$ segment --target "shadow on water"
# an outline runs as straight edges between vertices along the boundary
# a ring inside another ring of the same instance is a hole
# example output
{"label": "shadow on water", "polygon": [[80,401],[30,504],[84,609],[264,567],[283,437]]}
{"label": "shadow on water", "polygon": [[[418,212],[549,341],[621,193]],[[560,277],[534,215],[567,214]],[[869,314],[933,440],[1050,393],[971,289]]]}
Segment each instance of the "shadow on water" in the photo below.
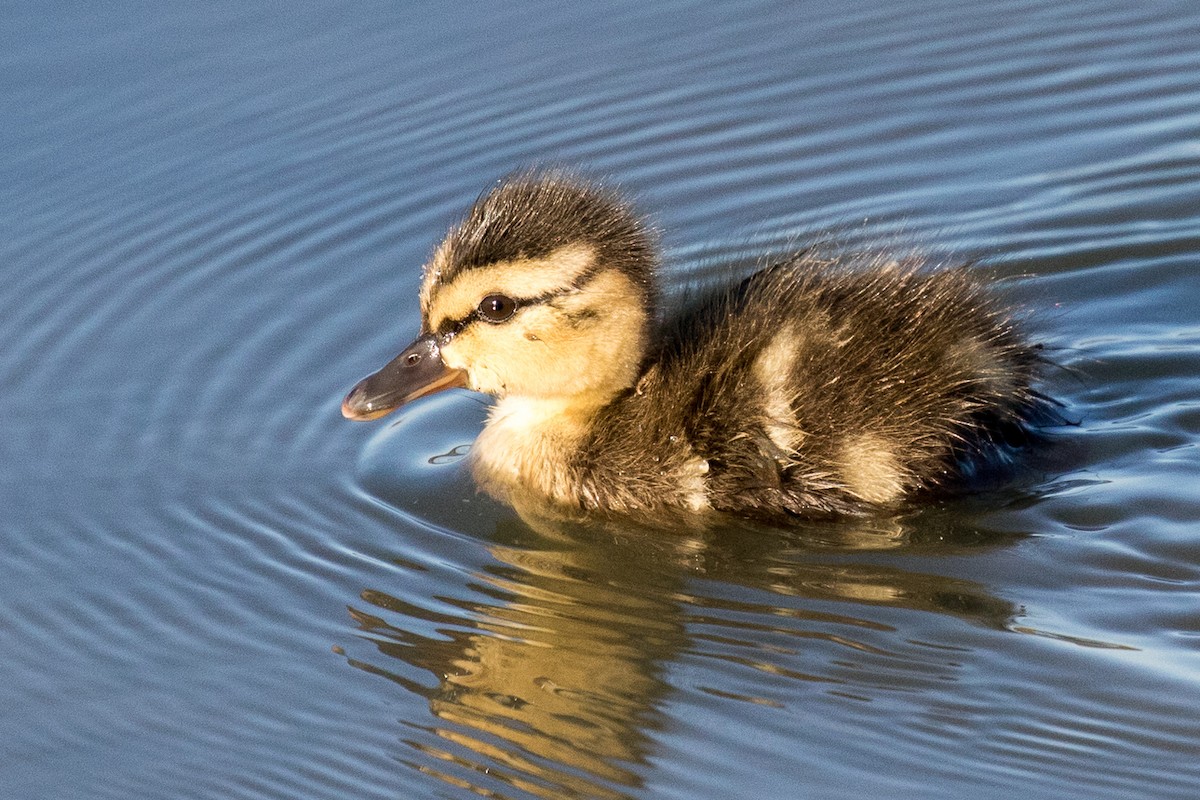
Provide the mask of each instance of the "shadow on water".
{"label": "shadow on water", "polygon": [[861,701],[883,692],[917,692],[954,680],[956,643],[915,642],[904,619],[915,612],[941,615],[993,630],[1009,629],[1021,610],[973,580],[910,567],[905,562],[938,563],[949,557],[1009,546],[1023,535],[985,529],[961,513],[935,509],[917,515],[775,529],[737,522],[679,529],[615,520],[565,520],[531,514],[503,516],[478,544],[493,559],[467,577],[468,599],[439,598],[441,611],[423,599],[403,599],[403,586],[367,587],[349,613],[375,653],[347,659],[352,666],[394,682],[428,702],[430,719],[400,721],[405,750],[396,756],[410,767],[483,796],[624,797],[640,788],[664,721],[661,710],[679,684],[666,678],[697,658],[732,674],[719,688],[700,688],[714,699],[780,707],[789,701],[738,675],[758,673],[772,680]]}

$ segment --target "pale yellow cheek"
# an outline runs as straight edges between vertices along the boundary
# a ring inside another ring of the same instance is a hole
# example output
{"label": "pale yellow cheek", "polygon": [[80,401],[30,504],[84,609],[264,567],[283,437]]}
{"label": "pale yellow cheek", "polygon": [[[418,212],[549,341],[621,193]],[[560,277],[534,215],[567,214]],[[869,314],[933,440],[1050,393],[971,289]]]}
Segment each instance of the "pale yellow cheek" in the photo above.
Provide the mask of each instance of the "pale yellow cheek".
{"label": "pale yellow cheek", "polygon": [[491,324],[473,322],[441,350],[447,365],[467,371],[470,388],[496,396],[571,397],[583,408],[595,408],[634,382],[645,348],[645,313],[635,287],[624,275],[612,269],[595,276],[580,291],[570,291],[548,302],[521,308],[507,323]]}
{"label": "pale yellow cheek", "polygon": [[581,376],[586,375],[596,389],[601,384],[613,386],[614,391],[632,384],[645,349],[644,333],[645,315],[639,291],[625,275],[614,269],[596,276],[580,294],[563,298],[559,303],[565,313],[577,316],[586,313],[581,324],[565,332],[564,349],[572,360],[571,369]]}
{"label": "pale yellow cheek", "polygon": [[442,349],[443,359],[448,366],[466,370],[471,389],[500,397],[510,394],[542,394],[553,393],[559,389],[561,366],[556,355],[546,343],[538,339],[531,339],[527,334],[540,329],[526,326],[524,317],[541,315],[542,309],[529,309],[521,313],[521,319],[502,325],[489,325],[478,323],[468,328]]}

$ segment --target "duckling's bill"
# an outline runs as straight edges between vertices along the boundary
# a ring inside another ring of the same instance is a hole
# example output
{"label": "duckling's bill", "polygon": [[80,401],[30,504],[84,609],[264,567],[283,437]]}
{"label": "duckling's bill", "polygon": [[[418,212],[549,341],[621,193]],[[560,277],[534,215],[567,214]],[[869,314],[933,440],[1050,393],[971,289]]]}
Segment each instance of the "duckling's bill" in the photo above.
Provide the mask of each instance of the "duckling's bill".
{"label": "duckling's bill", "polygon": [[438,340],[434,334],[427,334],[418,338],[384,367],[360,381],[348,394],[342,403],[342,414],[348,419],[365,421],[379,418],[415,399],[447,389],[466,387],[466,371],[449,367],[442,360]]}

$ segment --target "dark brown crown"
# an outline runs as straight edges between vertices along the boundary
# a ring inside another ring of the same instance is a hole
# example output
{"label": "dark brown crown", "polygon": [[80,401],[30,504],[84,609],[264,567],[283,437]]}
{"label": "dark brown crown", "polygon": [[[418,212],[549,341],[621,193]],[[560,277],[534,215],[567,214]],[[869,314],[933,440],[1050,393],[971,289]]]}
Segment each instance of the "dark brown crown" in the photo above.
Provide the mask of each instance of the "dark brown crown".
{"label": "dark brown crown", "polygon": [[440,280],[446,284],[462,271],[481,268],[498,262],[540,258],[569,245],[587,245],[595,250],[598,266],[622,270],[652,298],[655,293],[654,271],[656,267],[655,240],[642,219],[616,193],[560,171],[515,174],[499,182],[497,186],[479,197],[461,223],[451,230],[446,240],[448,260],[442,266]]}

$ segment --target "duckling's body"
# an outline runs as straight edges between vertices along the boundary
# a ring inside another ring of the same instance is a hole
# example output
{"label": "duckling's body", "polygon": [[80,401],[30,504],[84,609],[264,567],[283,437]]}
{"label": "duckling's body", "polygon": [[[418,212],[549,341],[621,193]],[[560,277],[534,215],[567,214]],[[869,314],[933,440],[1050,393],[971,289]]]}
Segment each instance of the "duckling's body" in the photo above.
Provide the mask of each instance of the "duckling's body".
{"label": "duckling's body", "polygon": [[480,199],[431,258],[422,288],[423,335],[392,363],[354,388],[342,409],[351,418],[373,418],[430,391],[462,385],[498,399],[471,455],[480,485],[501,497],[524,491],[568,506],[625,511],[674,507],[764,516],[848,513],[896,503],[916,493],[953,486],[990,455],[995,440],[1025,429],[1042,402],[1031,388],[1038,362],[1035,351],[1016,333],[1006,312],[964,269],[930,270],[917,263],[878,261],[848,263],[798,256],[688,303],[689,310],[673,318],[659,315],[653,244],[638,219],[616,196],[557,174],[511,178]]}

